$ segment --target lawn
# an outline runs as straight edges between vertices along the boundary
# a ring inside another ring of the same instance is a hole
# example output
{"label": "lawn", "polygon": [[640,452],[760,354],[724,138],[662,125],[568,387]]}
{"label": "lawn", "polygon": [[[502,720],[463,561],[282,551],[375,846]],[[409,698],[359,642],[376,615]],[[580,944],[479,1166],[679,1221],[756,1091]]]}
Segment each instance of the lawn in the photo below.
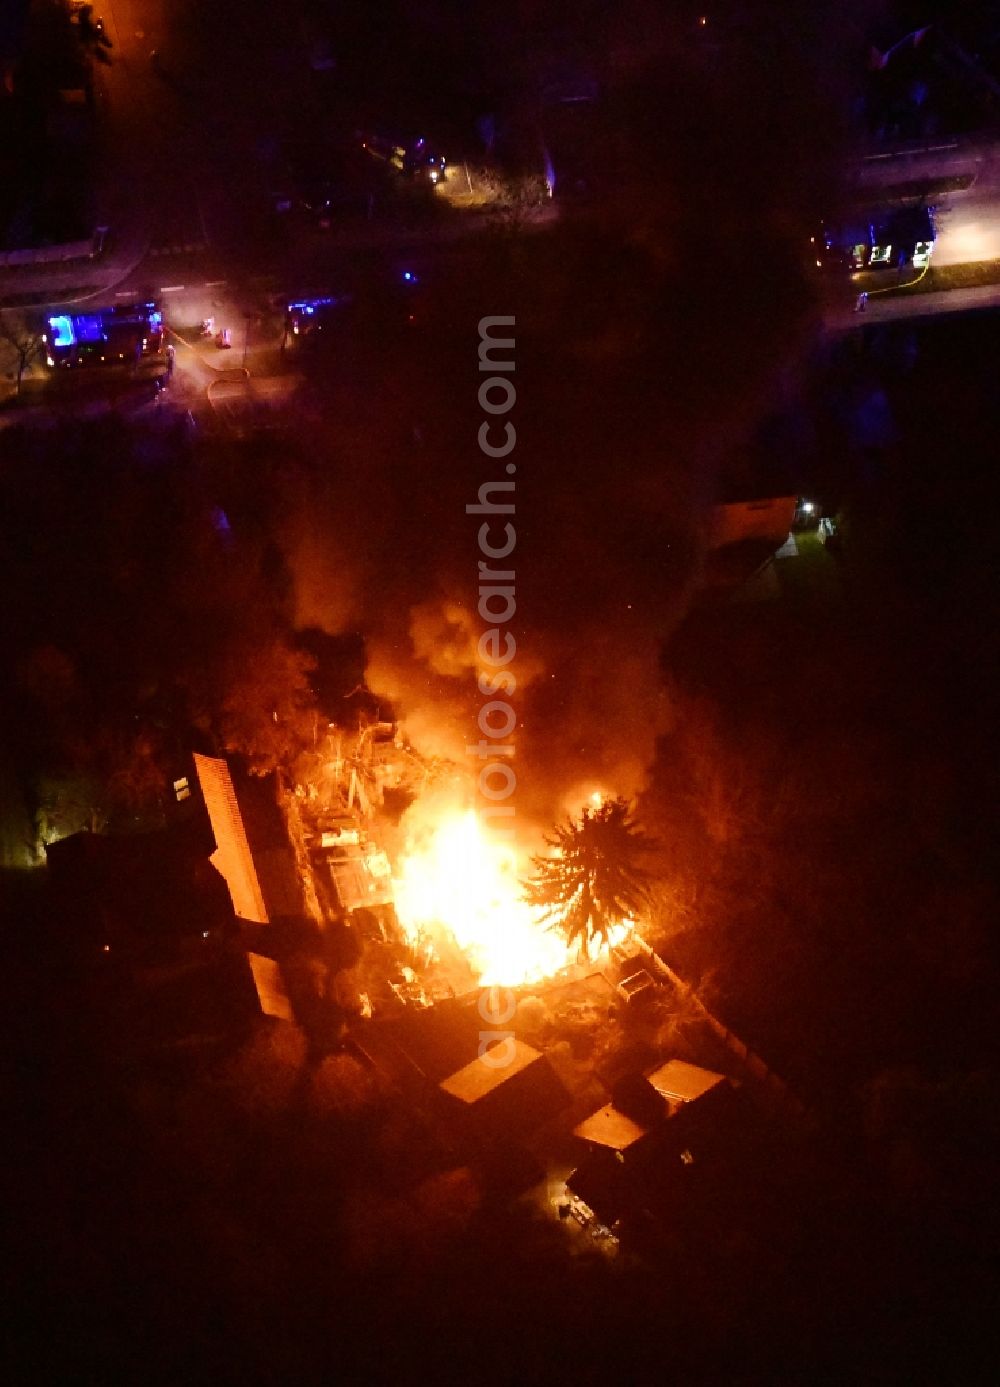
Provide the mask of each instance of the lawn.
{"label": "lawn", "polygon": [[852,276],[852,284],[856,291],[884,297],[941,292],[949,290],[1000,284],[1000,259],[943,266],[932,266],[924,272],[915,272],[909,266],[905,272],[906,277],[897,281],[884,274],[868,272]]}

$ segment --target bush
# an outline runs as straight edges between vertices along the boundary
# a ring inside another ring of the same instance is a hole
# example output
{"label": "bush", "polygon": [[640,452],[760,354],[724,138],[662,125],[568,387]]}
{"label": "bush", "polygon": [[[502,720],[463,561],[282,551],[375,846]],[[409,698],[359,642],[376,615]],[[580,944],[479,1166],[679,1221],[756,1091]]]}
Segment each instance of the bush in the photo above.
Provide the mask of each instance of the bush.
{"label": "bush", "polygon": [[307,1052],[306,1038],[300,1029],[289,1022],[263,1023],[261,1030],[230,1062],[223,1077],[223,1084],[240,1110],[251,1116],[277,1116],[291,1106],[303,1074]]}
{"label": "bush", "polygon": [[371,1072],[349,1054],[341,1053],[326,1057],[313,1073],[308,1092],[308,1106],[312,1114],[318,1117],[356,1117],[375,1108],[378,1096],[377,1084]]}

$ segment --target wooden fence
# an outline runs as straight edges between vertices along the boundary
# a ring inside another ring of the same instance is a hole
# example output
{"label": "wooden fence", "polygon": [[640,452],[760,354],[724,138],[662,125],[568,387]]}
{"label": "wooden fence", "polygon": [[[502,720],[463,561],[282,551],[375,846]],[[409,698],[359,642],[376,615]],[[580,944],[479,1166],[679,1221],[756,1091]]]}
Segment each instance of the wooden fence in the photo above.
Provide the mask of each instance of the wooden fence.
{"label": "wooden fence", "polygon": [[692,1003],[697,1012],[738,1061],[748,1077],[764,1087],[784,1107],[797,1115],[805,1114],[805,1106],[784,1081],[764,1060],[712,1013],[698,997],[692,986],[682,979],[640,935],[636,934],[632,940],[652,969],[662,981],[669,981],[674,988]]}

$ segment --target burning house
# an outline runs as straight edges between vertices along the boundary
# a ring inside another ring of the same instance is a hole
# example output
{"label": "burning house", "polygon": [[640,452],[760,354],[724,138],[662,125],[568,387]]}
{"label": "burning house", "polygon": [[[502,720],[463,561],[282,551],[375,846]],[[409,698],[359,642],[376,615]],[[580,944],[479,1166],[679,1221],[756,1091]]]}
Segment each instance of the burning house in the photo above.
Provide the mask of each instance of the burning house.
{"label": "burning house", "polygon": [[393,905],[391,870],[387,855],[372,842],[360,817],[347,814],[334,814],[320,819],[310,837],[310,859],[314,869],[318,890],[330,913],[340,912],[349,916],[361,910],[374,914],[376,921]]}

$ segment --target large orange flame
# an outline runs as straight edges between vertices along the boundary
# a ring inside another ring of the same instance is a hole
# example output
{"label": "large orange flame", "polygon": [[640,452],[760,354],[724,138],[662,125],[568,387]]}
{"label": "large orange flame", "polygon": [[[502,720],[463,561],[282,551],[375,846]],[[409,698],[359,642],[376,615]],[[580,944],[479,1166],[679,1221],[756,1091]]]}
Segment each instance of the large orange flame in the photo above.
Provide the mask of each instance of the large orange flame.
{"label": "large orange flame", "polygon": [[[578,961],[559,934],[546,926],[522,898],[522,882],[528,871],[528,861],[512,846],[487,832],[475,810],[450,808],[412,822],[407,848],[399,863],[394,885],[396,913],[406,937],[415,946],[434,949],[454,940],[483,985],[515,986],[548,978]],[[614,931],[616,944],[628,936],[629,925]]]}

